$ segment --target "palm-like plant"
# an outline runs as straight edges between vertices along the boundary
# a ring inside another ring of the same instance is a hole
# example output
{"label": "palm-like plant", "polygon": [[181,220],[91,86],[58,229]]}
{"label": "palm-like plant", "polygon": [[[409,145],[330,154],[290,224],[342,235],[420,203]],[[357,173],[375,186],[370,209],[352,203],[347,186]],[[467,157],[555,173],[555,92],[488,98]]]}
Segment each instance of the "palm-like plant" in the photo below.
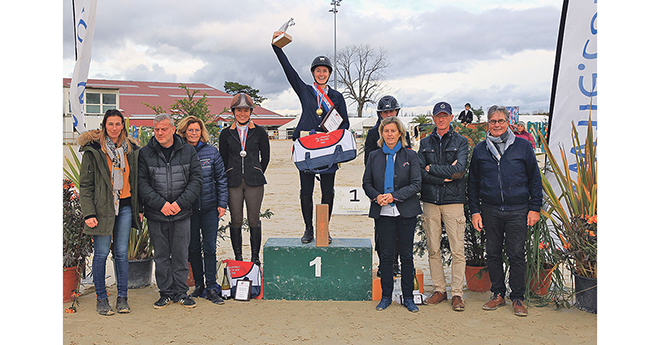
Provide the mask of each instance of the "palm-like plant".
{"label": "palm-like plant", "polygon": [[561,165],[552,152],[544,136],[539,136],[542,146],[546,153],[559,190],[555,191],[550,182],[545,175],[541,174],[548,210],[542,210],[542,214],[552,221],[554,232],[560,240],[562,247],[559,252],[569,265],[575,274],[597,279],[597,169],[596,150],[597,140],[594,136],[592,123],[589,117],[586,139],[584,145],[580,144],[579,136],[574,123],[572,127],[572,145],[576,158],[575,171],[575,179],[571,174],[571,166],[568,162],[564,148],[560,146],[560,153]]}

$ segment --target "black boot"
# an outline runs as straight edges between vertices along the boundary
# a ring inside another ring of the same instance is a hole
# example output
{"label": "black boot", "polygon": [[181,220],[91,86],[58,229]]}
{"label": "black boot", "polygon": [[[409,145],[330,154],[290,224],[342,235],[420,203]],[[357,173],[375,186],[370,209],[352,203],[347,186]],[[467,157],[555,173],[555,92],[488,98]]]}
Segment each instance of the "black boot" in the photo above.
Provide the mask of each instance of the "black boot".
{"label": "black boot", "polygon": [[242,240],[241,227],[235,227],[230,224],[230,236],[233,249],[235,257],[235,260],[239,261],[243,261],[242,252]]}
{"label": "black boot", "polygon": [[300,241],[304,244],[310,243],[314,239],[313,216],[313,202],[312,195],[301,195],[301,209],[305,226],[305,230],[303,235]]}
{"label": "black boot", "polygon": [[190,297],[192,297],[196,298],[202,296],[206,287],[205,287],[204,283],[201,283],[201,285],[198,285],[197,281],[193,292],[190,295]]}
{"label": "black boot", "polygon": [[262,233],[261,223],[260,220],[258,226],[254,227],[250,227],[250,235],[251,257],[251,261],[260,267],[261,264],[259,257],[260,249],[261,245]]}

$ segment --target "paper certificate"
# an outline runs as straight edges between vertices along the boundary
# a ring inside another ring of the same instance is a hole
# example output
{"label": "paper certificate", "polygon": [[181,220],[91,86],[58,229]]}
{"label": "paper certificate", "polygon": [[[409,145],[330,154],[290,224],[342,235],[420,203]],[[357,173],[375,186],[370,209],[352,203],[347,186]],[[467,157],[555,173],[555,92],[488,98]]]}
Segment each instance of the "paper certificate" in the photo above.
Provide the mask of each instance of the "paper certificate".
{"label": "paper certificate", "polygon": [[337,130],[343,121],[342,117],[333,106],[323,119],[321,123],[321,128],[328,132],[332,131]]}
{"label": "paper certificate", "polygon": [[236,291],[234,299],[237,300],[244,301],[248,301],[250,298],[251,286],[252,282],[248,280],[238,280],[236,286]]}

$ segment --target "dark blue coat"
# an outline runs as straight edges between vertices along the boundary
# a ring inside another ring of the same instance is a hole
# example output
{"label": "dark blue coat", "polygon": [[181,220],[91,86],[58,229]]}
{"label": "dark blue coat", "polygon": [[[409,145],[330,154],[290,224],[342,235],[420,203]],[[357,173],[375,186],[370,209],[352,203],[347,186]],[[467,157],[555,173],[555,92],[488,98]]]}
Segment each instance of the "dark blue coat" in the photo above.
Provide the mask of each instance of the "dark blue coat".
{"label": "dark blue coat", "polygon": [[474,148],[469,170],[468,185],[468,201],[471,214],[480,213],[480,206],[484,204],[505,211],[519,210],[526,208],[533,211],[539,212],[542,204],[542,184],[538,164],[532,146],[527,140],[516,137],[514,143],[506,149],[499,163],[487,149],[485,141],[480,142]]}
{"label": "dark blue coat", "polygon": [[[291,65],[288,59],[281,48],[272,45],[274,51],[283,69],[287,79],[299,98],[302,109],[302,113],[299,121],[293,133],[294,140],[300,137],[300,131],[308,131],[325,132],[320,126],[321,121],[326,114],[324,107],[321,117],[315,113],[318,108],[317,92],[314,90],[314,86],[306,84]],[[343,119],[339,129],[349,129],[349,122],[345,100],[341,93],[328,87],[328,96]]]}
{"label": "dark blue coat", "polygon": [[227,209],[228,198],[227,179],[223,162],[219,152],[214,146],[203,143],[201,140],[195,148],[200,161],[202,172],[202,185],[201,192],[193,207],[194,211],[200,212],[205,212],[218,207]]}
{"label": "dark blue coat", "polygon": [[[400,215],[405,218],[414,217],[422,213],[422,211],[417,193],[421,190],[422,180],[418,157],[416,152],[412,150],[402,148],[397,153],[395,159],[394,184],[394,191],[391,193]],[[363,177],[363,189],[371,201],[369,216],[371,218],[379,218],[381,207],[376,201],[377,196],[384,193],[384,181],[386,165],[386,156],[382,149],[371,151],[366,165]]]}

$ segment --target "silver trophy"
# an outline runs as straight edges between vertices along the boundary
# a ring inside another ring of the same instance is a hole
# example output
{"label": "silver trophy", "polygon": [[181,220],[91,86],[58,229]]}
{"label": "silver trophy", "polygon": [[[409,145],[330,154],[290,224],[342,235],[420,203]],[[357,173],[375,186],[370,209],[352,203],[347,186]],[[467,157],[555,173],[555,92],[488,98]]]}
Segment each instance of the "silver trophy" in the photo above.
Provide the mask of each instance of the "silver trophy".
{"label": "silver trophy", "polygon": [[283,33],[282,34],[275,38],[272,43],[280,48],[282,48],[286,45],[292,41],[292,37],[288,34],[286,32],[287,28],[291,26],[295,25],[294,19],[292,18],[291,18],[281,26],[277,31],[281,31]]}

